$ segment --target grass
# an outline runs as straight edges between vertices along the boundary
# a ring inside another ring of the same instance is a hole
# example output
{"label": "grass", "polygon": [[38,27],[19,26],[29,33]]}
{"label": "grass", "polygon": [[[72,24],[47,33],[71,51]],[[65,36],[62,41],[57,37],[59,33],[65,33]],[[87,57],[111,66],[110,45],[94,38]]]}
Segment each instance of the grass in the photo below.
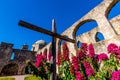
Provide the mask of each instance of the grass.
{"label": "grass", "polygon": [[33,76],[27,76],[27,78],[26,76],[24,80],[43,80],[39,77]]}
{"label": "grass", "polygon": [[15,78],[6,77],[8,78],[3,77],[1,78],[0,79],[1,80],[15,80]]}

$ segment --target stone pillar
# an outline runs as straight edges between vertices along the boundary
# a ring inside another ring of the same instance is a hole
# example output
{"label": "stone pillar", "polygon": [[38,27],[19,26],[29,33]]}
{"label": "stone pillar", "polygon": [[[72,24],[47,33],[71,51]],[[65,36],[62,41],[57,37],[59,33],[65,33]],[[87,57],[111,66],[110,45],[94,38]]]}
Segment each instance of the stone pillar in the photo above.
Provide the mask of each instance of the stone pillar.
{"label": "stone pillar", "polygon": [[101,18],[100,16],[98,20],[97,18],[98,28],[99,26],[99,31],[103,34],[105,39],[109,39],[117,35],[114,29],[105,16],[101,16]]}

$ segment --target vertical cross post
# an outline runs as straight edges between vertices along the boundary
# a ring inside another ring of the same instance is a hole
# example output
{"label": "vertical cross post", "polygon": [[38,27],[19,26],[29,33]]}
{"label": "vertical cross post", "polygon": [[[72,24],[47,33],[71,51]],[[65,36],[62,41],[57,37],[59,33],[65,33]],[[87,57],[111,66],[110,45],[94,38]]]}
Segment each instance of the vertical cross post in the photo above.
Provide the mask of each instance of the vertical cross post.
{"label": "vertical cross post", "polygon": [[[56,37],[54,36],[52,36],[52,51],[53,60],[52,63],[53,61],[52,66],[51,69],[52,67],[52,80],[56,80],[57,79],[56,74]],[[56,24],[54,18],[52,21],[52,32],[55,33],[56,33]]]}
{"label": "vertical cross post", "polygon": [[52,73],[50,77],[50,80],[57,80],[56,69],[56,38],[57,38],[67,41],[74,43],[75,43],[75,40],[68,38],[67,38],[64,36],[60,35],[56,33],[56,24],[54,18],[52,21],[52,32],[48,30],[44,29],[34,25],[21,20],[20,19],[19,25],[32,30],[42,33],[52,36],[52,54],[53,58],[52,59],[52,63],[51,67]]}

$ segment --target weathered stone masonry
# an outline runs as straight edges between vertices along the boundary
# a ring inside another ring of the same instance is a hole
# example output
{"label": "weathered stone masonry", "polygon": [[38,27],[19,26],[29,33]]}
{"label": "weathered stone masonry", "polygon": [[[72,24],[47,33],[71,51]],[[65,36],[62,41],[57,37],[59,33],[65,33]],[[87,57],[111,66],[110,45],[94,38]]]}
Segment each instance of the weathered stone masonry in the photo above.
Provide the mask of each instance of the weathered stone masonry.
{"label": "weathered stone masonry", "polygon": [[[26,74],[27,66],[26,62],[29,61],[34,64],[35,62],[35,52],[26,50],[27,49],[15,49],[11,48],[13,47],[13,44],[6,43],[2,42],[0,45],[0,76],[3,76],[8,75],[6,76],[11,75],[17,75]],[[14,52],[14,58],[12,61],[11,56]]]}
{"label": "weathered stone masonry", "polygon": [[[99,54],[99,53],[108,51],[106,49],[106,47],[107,47],[109,43],[115,43],[119,45],[120,45],[120,15],[116,17],[109,21],[107,18],[109,13],[112,8],[119,0],[103,0],[103,2],[101,2],[98,6],[93,9],[87,14],[77,21],[71,26],[60,35],[64,35],[72,39],[76,40],[76,43],[72,44],[74,43],[67,42],[68,47],[69,45],[69,50],[72,55],[76,55],[76,52],[78,48],[77,49],[77,45],[78,41],[87,43],[91,43],[93,44],[95,49],[95,53]],[[86,24],[84,23],[89,22],[91,21],[95,21],[98,25],[98,27],[93,29],[92,30],[82,34],[83,35],[77,36],[76,37],[76,33],[78,29],[79,29],[81,25]],[[98,32],[102,33],[105,39],[105,40],[97,42],[95,37]],[[40,50],[39,49],[37,53],[40,53],[44,51],[45,50],[47,50],[47,52],[51,51],[51,43],[50,43],[44,47],[44,48]],[[55,52],[61,51],[61,41],[63,40],[57,39],[57,45],[56,43],[57,49],[56,47],[57,51]]]}

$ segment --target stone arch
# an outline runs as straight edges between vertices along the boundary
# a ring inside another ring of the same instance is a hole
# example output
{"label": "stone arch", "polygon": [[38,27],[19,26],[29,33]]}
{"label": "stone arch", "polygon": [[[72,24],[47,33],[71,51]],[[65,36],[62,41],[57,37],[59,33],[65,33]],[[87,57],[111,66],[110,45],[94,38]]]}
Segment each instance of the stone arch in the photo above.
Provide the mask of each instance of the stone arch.
{"label": "stone arch", "polygon": [[82,42],[81,41],[77,41],[77,44],[78,50],[81,46]]}
{"label": "stone arch", "polygon": [[47,60],[47,53],[48,51],[46,47],[43,51],[43,53],[42,53],[46,58]]}
{"label": "stone arch", "polygon": [[25,69],[23,69],[25,65],[26,67],[26,63],[19,62],[21,63],[18,64],[19,68],[18,71],[18,75],[21,75],[25,73],[23,70]]}
{"label": "stone arch", "polygon": [[[65,42],[65,40],[57,39],[56,44],[57,45],[56,48],[57,50],[56,50],[57,55],[55,56],[58,57],[58,55],[63,53],[63,48],[62,48],[62,45]],[[62,35],[65,36],[67,38],[69,37],[67,35]],[[66,42],[67,43],[67,42]],[[68,44],[67,45],[68,45]],[[68,48],[69,48],[69,47]]]}
{"label": "stone arch", "polygon": [[78,36],[91,30],[97,27],[98,27],[98,25],[96,21],[89,21],[87,22],[86,22],[83,24],[77,29],[76,36]]}
{"label": "stone arch", "polygon": [[[68,43],[64,40],[59,40],[59,44],[58,44],[61,51],[59,52],[62,53],[62,46],[64,42]],[[65,36],[67,38],[69,37],[66,35],[62,35]]]}
{"label": "stone arch", "polygon": [[58,39],[57,40],[56,44],[57,42],[56,46],[56,50],[57,48],[56,53],[57,55],[56,56],[58,59],[58,55],[61,54],[62,54],[62,41],[64,40]]}
{"label": "stone arch", "polygon": [[19,68],[18,64],[14,63],[10,63],[6,65],[2,68],[0,75],[4,76],[8,75],[6,76],[11,75],[17,75],[18,73]]}
{"label": "stone arch", "polygon": [[107,16],[109,20],[110,20],[115,17],[119,15],[120,13],[119,7],[120,9],[119,5],[120,7],[120,0],[117,4],[116,3],[114,7],[113,5],[113,7],[109,12],[108,16]]}
{"label": "stone arch", "polygon": [[21,66],[20,73],[21,74],[29,74],[28,68],[27,64],[23,64],[23,66]]}
{"label": "stone arch", "polygon": [[76,37],[76,33],[80,27],[84,24],[88,22],[92,22],[92,21],[97,23],[96,20],[91,19],[88,19],[84,20],[78,23],[75,27],[72,34],[74,39],[77,40],[75,39]]}
{"label": "stone arch", "polygon": [[25,74],[29,74],[30,72],[28,70],[28,66],[26,66],[25,69]]}
{"label": "stone arch", "polygon": [[46,49],[45,47],[44,52],[47,52],[47,48]]}
{"label": "stone arch", "polygon": [[42,54],[42,52],[39,53]]}
{"label": "stone arch", "polygon": [[[94,22],[98,25],[97,21],[92,19],[87,19],[85,20],[84,20],[78,23],[78,24],[79,25],[75,26],[72,36],[73,34],[73,37],[77,42],[77,38],[76,40],[76,34],[79,28],[82,28],[80,27],[88,22]],[[76,45],[75,43],[74,46],[77,52],[78,47],[77,49],[77,43],[76,41]],[[91,39],[92,38],[88,35],[87,34],[87,39]],[[97,27],[97,26],[96,25],[96,27]],[[84,37],[85,37],[85,36],[84,35]]]}
{"label": "stone arch", "polygon": [[113,0],[112,2],[108,7],[105,12],[105,17],[106,15],[107,19],[110,12],[117,3],[119,0]]}
{"label": "stone arch", "polygon": [[104,40],[104,36],[101,32],[97,32],[95,35],[95,41],[98,42]]}
{"label": "stone arch", "polygon": [[[70,46],[72,47],[69,47],[70,53],[71,54],[76,55],[77,52],[75,51],[78,51],[77,44],[77,39],[76,34],[77,30],[81,27],[81,25],[85,24],[87,22],[93,21],[97,23],[98,25],[98,23],[95,19],[88,16],[89,17],[85,16],[84,17],[73,24],[69,29],[65,31],[63,35],[66,34],[68,35],[68,37],[75,40],[75,43],[72,43],[68,42],[68,46]],[[89,34],[88,35],[89,37]],[[91,38],[91,40],[92,40],[92,39]]]}
{"label": "stone arch", "polygon": [[10,59],[13,60],[15,59],[15,53],[13,52],[12,51]]}
{"label": "stone arch", "polygon": [[61,53],[61,44],[62,40],[60,39],[58,39],[57,42],[57,53]]}
{"label": "stone arch", "polygon": [[48,51],[48,53],[51,53],[52,55],[52,44],[50,44]]}

